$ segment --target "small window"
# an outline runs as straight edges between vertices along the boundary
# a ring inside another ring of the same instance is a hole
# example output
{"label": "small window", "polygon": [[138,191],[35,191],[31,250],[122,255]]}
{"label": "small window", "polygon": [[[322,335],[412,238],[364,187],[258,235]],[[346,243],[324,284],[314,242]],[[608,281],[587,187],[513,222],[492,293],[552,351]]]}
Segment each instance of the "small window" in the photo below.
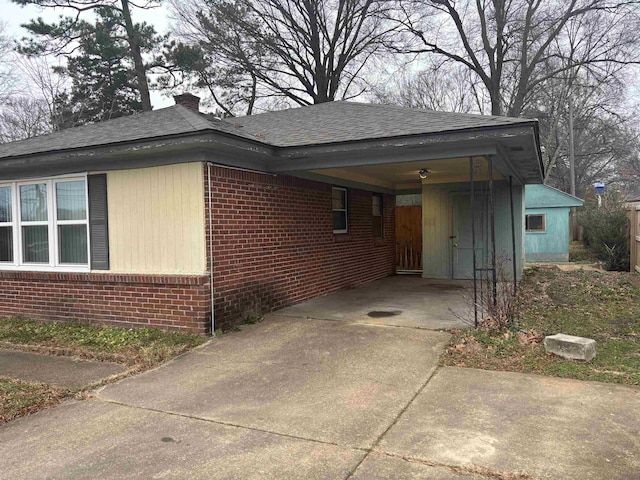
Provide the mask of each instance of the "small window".
{"label": "small window", "polygon": [[332,199],[333,221],[333,233],[347,233],[348,229],[347,219],[348,215],[347,198],[347,190],[343,188],[332,187]]}
{"label": "small window", "polygon": [[545,214],[534,214],[532,215],[526,215],[526,232],[545,232]]}
{"label": "small window", "polygon": [[375,192],[372,196],[372,215],[373,237],[376,238],[383,238],[383,198],[381,194],[375,194]]}

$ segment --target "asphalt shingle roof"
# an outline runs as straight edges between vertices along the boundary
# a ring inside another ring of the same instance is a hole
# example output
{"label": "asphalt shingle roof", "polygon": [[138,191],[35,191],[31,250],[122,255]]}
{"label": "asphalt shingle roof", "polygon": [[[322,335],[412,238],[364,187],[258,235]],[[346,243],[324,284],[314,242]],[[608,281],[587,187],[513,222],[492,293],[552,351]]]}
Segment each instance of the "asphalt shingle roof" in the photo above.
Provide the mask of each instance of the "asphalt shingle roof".
{"label": "asphalt shingle roof", "polygon": [[223,121],[235,125],[242,126],[245,132],[260,138],[273,145],[283,147],[305,146],[330,143],[443,132],[448,131],[504,126],[531,122],[531,120],[505,117],[439,112],[422,109],[412,109],[395,106],[339,101],[243,117],[230,118]]}
{"label": "asphalt shingle roof", "polygon": [[199,114],[179,105],[70,129],[21,141],[0,145],[0,158],[101,146],[176,135],[210,131],[218,132],[265,144],[281,147],[292,147],[443,132],[459,130],[506,126],[531,121],[525,119],[439,112],[383,105],[375,105],[340,101],[255,115],[220,120],[210,115]]}
{"label": "asphalt shingle roof", "polygon": [[24,140],[0,145],[0,158],[72,149],[94,147],[105,145],[149,139],[167,136],[192,133],[209,130],[222,132],[254,140],[258,140],[243,132],[241,128],[214,118],[196,113],[181,105],[175,105],[170,107],[141,113],[93,124],[76,127],[45,135]]}

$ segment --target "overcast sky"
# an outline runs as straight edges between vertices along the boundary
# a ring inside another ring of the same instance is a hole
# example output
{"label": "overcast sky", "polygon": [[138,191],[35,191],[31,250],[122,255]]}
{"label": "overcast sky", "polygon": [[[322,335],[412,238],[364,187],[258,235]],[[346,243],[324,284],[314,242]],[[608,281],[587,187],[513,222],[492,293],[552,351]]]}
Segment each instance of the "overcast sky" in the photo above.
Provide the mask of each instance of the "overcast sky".
{"label": "overcast sky", "polygon": [[[0,21],[6,25],[6,33],[16,39],[25,36],[25,30],[19,26],[26,23],[31,19],[42,17],[47,21],[54,21],[62,14],[68,13],[63,9],[43,9],[33,6],[22,7],[13,3],[9,0],[0,0]],[[166,33],[169,27],[169,21],[167,17],[167,12],[166,7],[162,6],[151,10],[143,11],[143,17],[144,21],[153,25],[156,29],[158,33]],[[156,108],[173,105],[173,100],[164,96],[157,92],[152,91],[151,94],[152,105]],[[134,9],[133,13],[134,21],[141,21],[140,15],[136,16],[136,12]],[[138,9],[137,14],[141,13]]]}

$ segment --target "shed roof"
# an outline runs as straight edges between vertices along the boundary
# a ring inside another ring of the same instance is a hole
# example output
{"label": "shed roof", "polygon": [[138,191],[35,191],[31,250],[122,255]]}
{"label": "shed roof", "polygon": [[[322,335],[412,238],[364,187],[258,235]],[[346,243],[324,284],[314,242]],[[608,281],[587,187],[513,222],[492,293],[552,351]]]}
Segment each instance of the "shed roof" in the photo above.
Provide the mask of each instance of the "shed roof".
{"label": "shed roof", "polygon": [[583,200],[552,187],[545,185],[525,185],[525,208],[561,208],[578,207],[583,206],[584,202]]}

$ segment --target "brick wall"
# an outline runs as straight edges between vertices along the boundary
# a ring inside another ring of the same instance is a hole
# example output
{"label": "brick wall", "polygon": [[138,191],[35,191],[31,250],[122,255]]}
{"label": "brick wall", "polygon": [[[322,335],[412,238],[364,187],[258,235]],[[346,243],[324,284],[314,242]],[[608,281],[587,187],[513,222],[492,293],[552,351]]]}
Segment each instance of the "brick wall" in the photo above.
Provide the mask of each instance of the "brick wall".
{"label": "brick wall", "polygon": [[[208,204],[207,175],[205,170],[206,219],[211,208],[213,232],[216,326],[226,328],[243,321],[249,313],[263,313],[310,298],[353,286],[393,274],[395,269],[395,196],[384,195],[384,239],[374,239],[372,232],[372,192],[349,189],[349,234],[333,235],[331,185],[285,176],[273,176],[212,166],[212,204]],[[0,270],[0,315],[20,315],[44,321],[72,320],[126,327],[148,327],[204,333],[210,331],[210,285],[208,276],[137,275],[100,273],[43,273]]]}
{"label": "brick wall", "polygon": [[307,299],[356,285],[393,274],[395,269],[395,195],[385,195],[383,200],[384,214],[384,239],[374,239],[372,232],[372,192],[354,189],[348,191],[349,217],[349,234],[334,235],[332,231],[332,212],[331,185],[287,176],[275,176],[211,166],[212,203],[208,203],[207,170],[204,175],[207,219],[211,208],[213,232],[215,311],[217,327],[228,327],[243,320],[250,313],[259,312],[263,313]]}
{"label": "brick wall", "polygon": [[20,315],[37,320],[50,321],[74,320],[86,323],[98,323],[128,328],[145,327],[199,333],[207,333],[210,323],[210,297],[209,280],[207,276],[167,276],[133,275],[101,273],[44,273],[9,271],[0,271],[0,315]]}

